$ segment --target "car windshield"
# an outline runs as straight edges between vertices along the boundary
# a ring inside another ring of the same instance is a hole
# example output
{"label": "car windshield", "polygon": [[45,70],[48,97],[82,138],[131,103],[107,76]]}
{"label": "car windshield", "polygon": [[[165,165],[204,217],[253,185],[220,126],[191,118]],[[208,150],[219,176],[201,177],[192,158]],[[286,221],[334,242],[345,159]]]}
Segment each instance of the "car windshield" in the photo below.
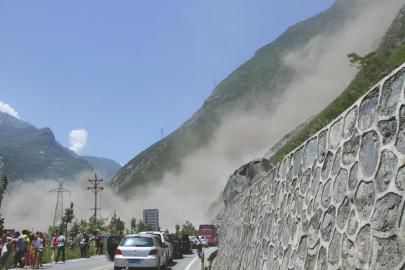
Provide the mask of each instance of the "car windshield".
{"label": "car windshield", "polygon": [[150,237],[146,237],[137,236],[133,237],[127,237],[122,240],[120,244],[120,246],[127,247],[150,247],[154,246],[154,243],[152,238]]}

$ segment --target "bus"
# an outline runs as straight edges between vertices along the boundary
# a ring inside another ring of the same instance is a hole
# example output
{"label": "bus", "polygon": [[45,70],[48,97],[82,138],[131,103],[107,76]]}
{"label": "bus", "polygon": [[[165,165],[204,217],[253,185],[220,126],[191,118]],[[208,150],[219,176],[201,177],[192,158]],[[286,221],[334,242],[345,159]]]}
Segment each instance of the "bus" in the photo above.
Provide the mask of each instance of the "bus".
{"label": "bus", "polygon": [[208,240],[208,245],[211,246],[216,246],[217,244],[217,234],[215,226],[210,224],[203,224],[199,226],[198,236],[205,236]]}

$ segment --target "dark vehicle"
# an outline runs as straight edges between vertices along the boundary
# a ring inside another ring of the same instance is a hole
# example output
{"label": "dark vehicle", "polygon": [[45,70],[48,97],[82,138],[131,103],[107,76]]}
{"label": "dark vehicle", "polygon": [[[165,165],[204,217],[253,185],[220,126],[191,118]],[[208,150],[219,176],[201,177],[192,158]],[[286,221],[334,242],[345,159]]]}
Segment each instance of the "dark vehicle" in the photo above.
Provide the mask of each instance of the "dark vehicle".
{"label": "dark vehicle", "polygon": [[170,233],[172,234],[168,234],[169,242],[171,242],[173,246],[173,254],[174,258],[179,259],[177,258],[182,258],[183,255],[182,250],[182,244],[180,239],[176,234]]}
{"label": "dark vehicle", "polygon": [[109,261],[114,261],[115,253],[115,252],[121,241],[123,237],[121,236],[117,236],[105,235],[103,241],[103,251]]}
{"label": "dark vehicle", "polygon": [[190,241],[190,239],[188,235],[183,235],[181,238],[182,253],[185,254],[191,254],[192,252],[192,245]]}

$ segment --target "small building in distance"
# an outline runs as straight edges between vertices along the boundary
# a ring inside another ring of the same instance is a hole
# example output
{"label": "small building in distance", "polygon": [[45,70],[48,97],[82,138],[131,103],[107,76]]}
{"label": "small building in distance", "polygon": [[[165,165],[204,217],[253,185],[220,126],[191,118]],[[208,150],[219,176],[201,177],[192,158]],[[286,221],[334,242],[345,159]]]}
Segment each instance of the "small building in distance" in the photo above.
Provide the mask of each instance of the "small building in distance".
{"label": "small building in distance", "polygon": [[159,210],[157,209],[144,209],[143,212],[143,220],[145,224],[150,225],[152,230],[155,231],[160,231],[159,220]]}

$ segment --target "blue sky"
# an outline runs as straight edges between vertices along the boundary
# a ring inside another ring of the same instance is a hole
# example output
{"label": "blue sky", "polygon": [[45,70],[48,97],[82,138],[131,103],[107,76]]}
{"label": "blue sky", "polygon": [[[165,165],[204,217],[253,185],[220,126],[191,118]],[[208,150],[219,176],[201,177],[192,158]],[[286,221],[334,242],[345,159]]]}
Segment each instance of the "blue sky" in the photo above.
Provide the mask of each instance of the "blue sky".
{"label": "blue sky", "polygon": [[88,134],[86,143],[78,146],[80,154],[108,157],[124,164],[141,151],[160,139],[160,129],[166,135],[176,129],[194,113],[211,93],[214,86],[240,65],[251,57],[257,49],[272,41],[290,26],[328,8],[335,1],[329,0],[169,0],[34,0],[0,0],[0,101],[10,105],[22,118],[38,127],[50,127],[63,145],[69,146],[69,134],[72,130],[83,129]]}

